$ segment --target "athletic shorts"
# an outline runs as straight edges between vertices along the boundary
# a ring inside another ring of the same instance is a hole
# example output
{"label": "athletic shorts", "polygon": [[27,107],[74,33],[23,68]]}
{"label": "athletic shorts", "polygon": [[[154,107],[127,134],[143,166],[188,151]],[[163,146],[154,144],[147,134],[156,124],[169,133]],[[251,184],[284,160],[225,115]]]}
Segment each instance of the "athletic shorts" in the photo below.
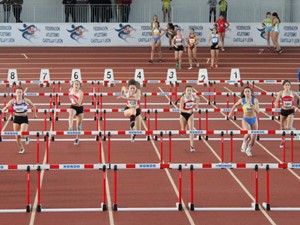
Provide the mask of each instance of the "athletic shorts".
{"label": "athletic shorts", "polygon": [[187,122],[192,114],[183,112],[179,113],[184,117]]}
{"label": "athletic shorts", "polygon": [[153,37],[154,43],[157,43],[160,39],[160,37]]}
{"label": "athletic shorts", "polygon": [[285,109],[281,109],[280,114],[281,115],[286,117],[290,115],[294,115],[294,109],[290,109],[286,110]]}
{"label": "athletic shorts", "polygon": [[175,47],[174,46],[175,51],[183,51],[184,50],[184,46],[182,44],[181,46]]}
{"label": "athletic shorts", "polygon": [[83,106],[79,106],[71,105],[70,108],[74,109],[76,112],[76,116],[83,113],[84,111],[84,110]]}
{"label": "athletic shorts", "polygon": [[219,49],[219,45],[217,44],[212,44],[211,46],[211,50],[218,50]]}
{"label": "athletic shorts", "polygon": [[271,32],[272,31],[272,27],[266,27],[265,30],[265,32]]}
{"label": "athletic shorts", "polygon": [[244,116],[243,120],[249,124],[251,128],[255,123],[257,118],[255,117],[249,118],[245,118]]}
{"label": "athletic shorts", "polygon": [[[140,108],[137,108],[136,111],[136,116],[135,114],[136,117],[140,115],[141,113],[141,112]],[[126,106],[124,109],[124,111],[130,108],[131,107]]]}
{"label": "athletic shorts", "polygon": [[19,124],[20,125],[24,123],[26,124],[30,123],[28,121],[28,116],[16,116],[15,114],[14,118],[13,123]]}

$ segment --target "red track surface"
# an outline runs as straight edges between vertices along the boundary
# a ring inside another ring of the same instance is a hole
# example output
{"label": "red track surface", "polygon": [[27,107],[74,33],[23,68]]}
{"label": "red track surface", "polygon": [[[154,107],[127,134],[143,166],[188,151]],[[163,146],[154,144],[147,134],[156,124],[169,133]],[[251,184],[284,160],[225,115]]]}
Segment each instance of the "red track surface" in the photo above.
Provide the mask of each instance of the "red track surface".
{"label": "red track surface", "polygon": [[[166,79],[166,69],[174,67],[173,52],[167,49],[163,50],[165,63],[147,64],[150,48],[2,48],[0,56],[0,78],[5,81],[9,68],[17,68],[19,80],[38,79],[41,68],[50,68],[51,79],[70,79],[72,68],[81,68],[82,79],[103,79],[104,68],[113,68],[116,80],[132,78],[136,68],[144,68],[146,79]],[[280,212],[259,210],[254,212],[191,212],[185,208],[189,201],[189,171],[183,170],[183,196],[184,210],[179,212],[117,212],[110,210],[113,199],[113,171],[108,171],[108,212],[54,213],[36,213],[0,214],[1,225],[12,224],[27,224],[34,225],[67,224],[79,225],[108,224],[112,225],[159,224],[173,225],[192,224],[222,224],[226,225],[247,224],[280,224],[297,225],[300,219],[300,212]],[[226,52],[220,54],[220,69],[209,70],[209,79],[229,79],[231,67],[240,68],[242,79],[290,79],[296,82],[297,72],[300,62],[300,48],[288,48],[283,55],[276,55],[265,50],[259,55],[259,48],[228,48]],[[178,172],[174,170],[119,170],[118,175],[118,207],[175,207],[178,198],[177,193]],[[195,170],[195,207],[249,207],[255,195],[254,188],[254,170]],[[45,171],[42,182],[42,208],[99,207],[102,199],[101,171]],[[114,137],[111,146],[111,163],[159,163],[159,141],[137,141],[133,143],[127,140],[114,140],[121,137]],[[286,207],[299,207],[300,170],[271,170],[271,206]],[[57,142],[50,142],[50,163],[98,163],[98,142],[81,142],[79,146],[74,146],[72,142]],[[190,153],[188,141],[173,141],[173,163],[220,163],[220,142],[211,140],[196,141],[196,153]],[[26,173],[19,171],[1,171],[2,179],[0,186],[0,209],[11,208],[25,208],[25,183]],[[241,142],[237,140],[234,144],[234,162],[245,163],[281,163],[282,152],[279,148],[279,141],[259,141],[254,147],[254,156],[249,158],[239,150]],[[0,164],[32,164],[36,163],[35,142],[30,142],[24,155],[19,155],[15,142],[2,142]],[[235,130],[240,129],[241,121],[209,121],[209,129],[230,129]],[[183,71],[177,71],[177,79],[197,79],[198,75],[197,69],[189,71],[186,57]],[[119,121],[107,120],[107,130],[128,130],[128,121]],[[259,170],[259,204],[265,201],[265,171]],[[31,171],[31,204],[36,208],[37,172]],[[168,130],[179,130],[179,121],[159,121],[157,129]],[[169,91],[169,87],[163,84],[149,85],[141,90],[149,92]],[[202,67],[208,67],[209,50],[199,47],[199,56]],[[261,121],[259,129],[266,130],[279,129],[279,123],[275,121]],[[280,91],[281,85],[257,85],[255,91]],[[242,88],[220,83],[215,91],[240,91]],[[262,108],[270,107],[271,98],[270,96],[258,96]],[[166,97],[153,96],[148,98],[149,103],[169,103]],[[52,91],[51,88],[42,89],[34,85],[26,85],[28,92]],[[30,122],[30,131],[41,130],[43,122]],[[54,130],[66,130],[67,126],[66,121],[57,121]],[[95,130],[95,121],[84,121],[84,130]],[[31,97],[35,103],[49,103],[49,97]],[[295,161],[300,163],[299,141],[295,141]],[[224,107],[226,96],[217,96],[217,107]],[[114,97],[104,97],[104,103],[122,103]],[[177,113],[159,114],[159,118],[178,118]],[[225,141],[225,161],[229,162],[229,141]],[[120,91],[120,85],[113,88],[100,86],[102,91]],[[164,161],[168,160],[168,142],[164,141]],[[112,113],[107,115],[108,119],[124,117],[121,113]],[[40,162],[44,160],[45,143],[41,142],[41,153]],[[225,118],[223,113],[210,113],[209,117]],[[103,144],[105,162],[107,162],[107,140]],[[194,85],[197,91],[207,91],[206,87]],[[122,108],[123,105],[105,105],[106,108]],[[86,92],[91,91],[91,85],[84,85],[82,89]],[[1,86],[0,91],[8,93],[13,90]],[[12,131],[12,122],[9,122],[5,130]],[[69,85],[62,85],[62,91],[67,93]],[[68,97],[61,97],[61,103],[68,103]],[[261,118],[268,118],[270,114],[259,113]],[[58,118],[67,118],[67,113],[60,113]],[[86,113],[85,118],[93,118],[93,113]],[[298,119],[293,126],[299,129],[300,125]],[[92,98],[86,96],[84,102],[89,103]],[[150,105],[154,108],[162,108],[162,105]],[[274,135],[263,135],[260,137],[279,137]],[[177,91],[183,91],[184,86],[182,84]],[[201,96],[201,102],[205,103],[207,99]],[[205,108],[214,107],[210,105],[201,105]],[[48,104],[38,108],[49,108]],[[49,121],[46,128],[51,129]],[[154,128],[153,120],[150,129]],[[103,129],[103,121],[99,124]],[[63,109],[68,106],[58,106]],[[290,156],[287,151],[287,160]],[[218,137],[214,134],[211,138]],[[175,107],[169,105],[163,107]],[[43,118],[42,114],[38,117]]]}

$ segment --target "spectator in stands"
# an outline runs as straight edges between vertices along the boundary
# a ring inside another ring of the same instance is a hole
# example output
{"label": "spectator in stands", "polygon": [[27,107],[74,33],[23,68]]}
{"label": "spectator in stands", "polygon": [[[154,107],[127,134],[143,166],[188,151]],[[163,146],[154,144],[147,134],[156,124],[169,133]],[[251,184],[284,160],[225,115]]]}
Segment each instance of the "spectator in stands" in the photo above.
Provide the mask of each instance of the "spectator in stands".
{"label": "spectator in stands", "polygon": [[63,0],[62,4],[66,5],[65,6],[65,22],[69,22],[69,16],[71,15],[73,23],[74,22],[76,22],[75,13],[75,8],[76,0]]}
{"label": "spectator in stands", "polygon": [[76,0],[76,14],[77,22],[88,22],[88,8],[89,0]]}
{"label": "spectator in stands", "polygon": [[273,12],[272,17],[272,26],[271,35],[272,41],[275,47],[275,52],[278,52],[276,53],[280,54],[284,51],[283,50],[280,46],[278,41],[279,33],[280,33],[279,26],[281,22],[281,21],[277,13],[275,12]]}
{"label": "spectator in stands", "polygon": [[163,21],[166,22],[166,18],[168,15],[168,22],[171,22],[171,1],[173,0],[162,0],[163,2],[162,10],[163,12]]}
{"label": "spectator in stands", "polygon": [[128,22],[129,20],[130,9],[131,9],[132,0],[121,0],[121,8],[122,22]]}
{"label": "spectator in stands", "polygon": [[167,28],[166,34],[169,40],[169,44],[170,50],[174,50],[173,49],[172,41],[174,37],[176,34],[175,28],[173,24],[174,23],[168,23]]}
{"label": "spectator in stands", "polygon": [[10,15],[11,13],[11,9],[12,1],[10,0],[4,0],[0,3],[3,4],[4,18],[4,22],[7,23],[9,22]]}
{"label": "spectator in stands", "polygon": [[221,0],[219,1],[220,9],[220,15],[223,15],[226,21],[227,17],[228,4],[226,0]]}
{"label": "spectator in stands", "polygon": [[22,8],[23,0],[12,0],[13,6],[13,13],[16,20],[16,23],[22,23],[21,19],[20,18],[22,10]]}
{"label": "spectator in stands", "polygon": [[101,5],[100,5],[102,1],[103,0],[90,0],[91,14],[91,22],[98,22],[99,24],[100,20],[100,13]]}
{"label": "spectator in stands", "polygon": [[216,10],[217,0],[208,0],[207,4],[209,5],[209,22],[211,22],[211,17],[213,13],[214,15],[214,24],[216,21]]}
{"label": "spectator in stands", "polygon": [[101,13],[102,22],[110,22],[110,20],[112,17],[112,11],[111,0],[102,0],[102,5],[103,3],[102,10],[102,15]]}

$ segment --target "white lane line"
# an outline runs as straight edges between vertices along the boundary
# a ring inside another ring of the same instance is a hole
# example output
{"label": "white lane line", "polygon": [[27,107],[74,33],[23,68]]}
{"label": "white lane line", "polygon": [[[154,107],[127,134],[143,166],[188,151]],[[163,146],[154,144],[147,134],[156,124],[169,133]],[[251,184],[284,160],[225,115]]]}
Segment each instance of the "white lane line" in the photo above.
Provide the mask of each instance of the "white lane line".
{"label": "white lane line", "polygon": [[[106,193],[107,205],[107,209],[109,216],[109,223],[110,225],[114,225],[115,224],[113,214],[113,209],[111,197],[109,184],[108,179],[108,175],[106,172]],[[102,139],[101,140],[101,153],[103,164],[106,164],[105,159],[104,147]],[[98,130],[101,130],[101,125],[99,120],[98,126]],[[100,136],[99,138],[101,138]]]}
{"label": "white lane line", "polygon": [[[179,197],[179,191],[175,183],[175,182],[172,177],[169,170],[168,169],[164,169],[169,180],[172,186],[174,191],[175,191],[177,197]],[[187,207],[184,202],[183,197],[182,200],[182,204],[183,210],[188,219],[190,224],[193,225],[195,225],[195,223]],[[150,140],[153,147],[155,151],[158,158],[160,158],[160,152],[156,146],[152,136],[150,136]],[[142,121],[143,125],[146,130],[148,130],[148,129],[143,119]],[[161,91],[160,87],[159,88]]]}
{"label": "white lane line", "polygon": [[[234,173],[231,169],[226,169],[234,179],[245,192],[254,203],[255,199],[248,190]],[[262,213],[269,221],[272,225],[276,225],[276,224],[273,220],[268,214],[263,207],[262,208],[260,204],[259,206],[260,210]],[[221,159],[219,156],[215,151],[205,139],[206,138],[202,138],[202,139],[206,145],[216,157],[221,163]],[[204,97],[205,96],[200,96],[207,101],[209,100]],[[230,120],[232,122],[238,127],[239,127],[234,121]],[[224,118],[226,115],[222,112],[220,113],[224,115]],[[168,99],[169,99],[168,96],[164,96]],[[216,108],[218,107],[214,106],[212,107]],[[159,88],[162,92],[163,90]],[[196,90],[195,90],[196,92],[198,91]],[[177,108],[176,105],[175,107]]]}
{"label": "white lane line", "polygon": [[27,55],[24,53],[25,54],[21,54],[26,58],[24,59],[28,59]]}

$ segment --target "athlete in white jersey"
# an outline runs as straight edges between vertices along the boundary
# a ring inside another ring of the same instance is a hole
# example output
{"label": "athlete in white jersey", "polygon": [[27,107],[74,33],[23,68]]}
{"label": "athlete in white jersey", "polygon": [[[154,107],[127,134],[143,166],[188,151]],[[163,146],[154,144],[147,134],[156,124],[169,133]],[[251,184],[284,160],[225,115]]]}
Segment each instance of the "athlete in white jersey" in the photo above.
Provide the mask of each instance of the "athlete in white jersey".
{"label": "athlete in white jersey", "polygon": [[[199,98],[199,97],[195,95],[194,97],[193,92],[193,87],[189,85],[185,87],[185,92],[183,96],[181,97],[180,102],[180,120],[181,130],[186,130],[187,126],[189,131],[190,130],[194,130],[194,116],[193,111],[195,107],[197,112],[199,104],[200,99]],[[194,135],[190,134],[190,151],[193,152],[195,151],[194,142]]]}
{"label": "athlete in white jersey", "polygon": [[[73,120],[75,116],[76,118],[76,125],[77,131],[81,131],[82,129],[82,124],[84,113],[84,109],[82,104],[83,100],[83,92],[80,90],[81,84],[78,80],[75,80],[72,85],[72,86],[69,90],[69,98],[71,102],[71,105],[69,109],[68,108],[69,118],[69,126],[68,130],[71,131],[73,130]],[[79,144],[79,140],[78,135],[75,140],[74,145],[78,145]]]}
{"label": "athlete in white jersey", "polygon": [[[2,110],[2,111],[6,111],[8,109],[12,107],[14,112],[13,129],[20,132],[28,131],[28,118],[27,113],[28,105],[33,108],[35,118],[37,117],[36,108],[32,101],[25,97],[24,96],[24,92],[22,87],[17,87],[16,90],[15,94],[15,98],[11,99],[8,103]],[[20,148],[19,153],[22,154],[26,151],[21,141],[22,135],[16,135],[16,140]],[[29,144],[30,141],[29,136],[25,136],[26,140],[26,144]]]}
{"label": "athlete in white jersey", "polygon": [[[132,79],[128,81],[128,86],[123,86],[121,89],[121,95],[116,98],[119,99],[125,99],[126,101],[126,106],[124,110],[124,116],[130,119],[130,129],[133,130],[141,130],[141,123],[142,119],[141,112],[140,107],[139,109],[141,95],[141,91],[139,87],[139,83],[133,79]],[[135,134],[131,135],[131,141],[133,142],[135,138]]]}

